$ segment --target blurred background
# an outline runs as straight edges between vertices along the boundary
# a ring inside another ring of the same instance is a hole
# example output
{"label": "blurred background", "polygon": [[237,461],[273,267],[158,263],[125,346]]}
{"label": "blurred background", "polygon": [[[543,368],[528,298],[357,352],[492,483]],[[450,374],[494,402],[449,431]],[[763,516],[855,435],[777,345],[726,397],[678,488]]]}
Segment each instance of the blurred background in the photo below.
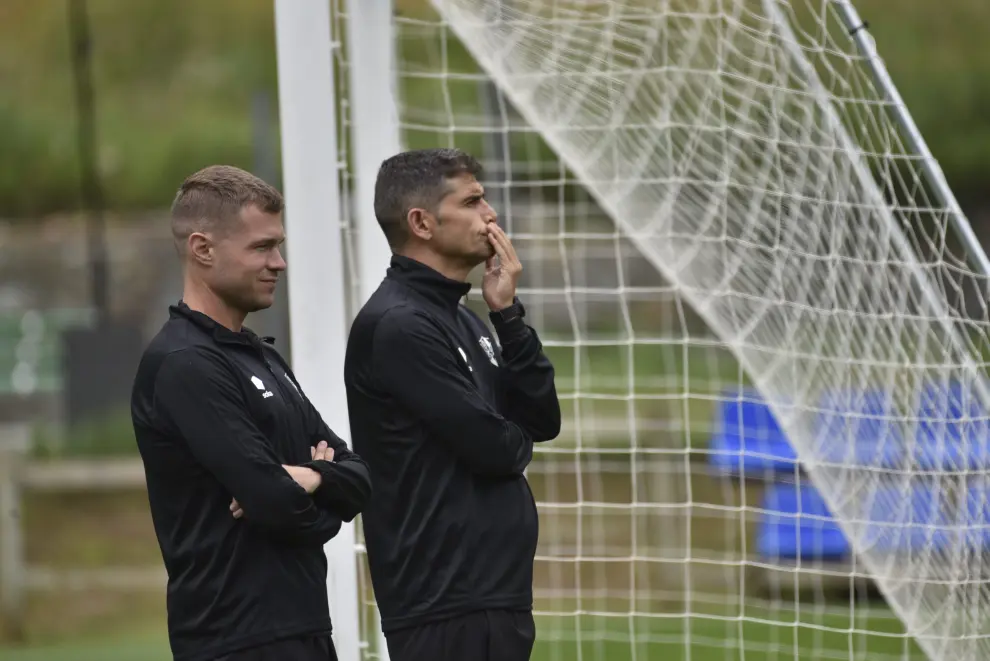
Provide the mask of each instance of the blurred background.
{"label": "blurred background", "polygon": [[[114,659],[165,659],[162,570],[141,481],[127,403],[133,370],[144,344],[166,319],[168,305],[178,300],[182,283],[169,235],[167,212],[173,193],[187,174],[212,163],[236,164],[281,187],[273,13],[272,0],[0,0],[0,425],[7,450],[0,451],[0,473],[23,472],[37,488],[22,492],[17,545],[22,549],[21,566],[37,567],[16,605],[3,611],[0,660],[110,658],[98,641],[114,638]],[[984,0],[864,0],[860,5],[900,91],[981,239],[990,231],[990,51],[985,47],[990,5]],[[251,318],[247,324],[260,333],[274,335],[288,358],[286,298],[283,294],[273,308]],[[397,13],[413,17],[425,12],[426,0],[397,0]],[[497,160],[498,146],[467,139],[466,146]],[[414,135],[413,146],[439,145],[438,132]],[[475,113],[498,112],[499,105],[479,100],[472,109]]]}

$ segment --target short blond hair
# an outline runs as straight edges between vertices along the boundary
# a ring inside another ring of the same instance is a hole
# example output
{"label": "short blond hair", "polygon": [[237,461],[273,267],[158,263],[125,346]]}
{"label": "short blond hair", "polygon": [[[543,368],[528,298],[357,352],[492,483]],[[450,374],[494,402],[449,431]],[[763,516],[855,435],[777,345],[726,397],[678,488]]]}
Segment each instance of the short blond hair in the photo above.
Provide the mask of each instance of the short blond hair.
{"label": "short blond hair", "polygon": [[226,165],[213,165],[202,169],[186,178],[178,190],[171,207],[171,228],[176,245],[181,246],[193,232],[207,232],[222,233],[230,229],[244,207],[256,206],[265,213],[282,213],[284,206],[283,196],[278,190],[258,177],[237,167]]}

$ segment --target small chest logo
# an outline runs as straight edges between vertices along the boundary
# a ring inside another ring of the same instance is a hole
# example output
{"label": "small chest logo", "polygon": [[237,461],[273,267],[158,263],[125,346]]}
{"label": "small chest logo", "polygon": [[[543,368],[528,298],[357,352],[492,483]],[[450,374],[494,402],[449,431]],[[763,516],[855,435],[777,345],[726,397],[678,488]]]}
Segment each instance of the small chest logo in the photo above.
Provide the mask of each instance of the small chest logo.
{"label": "small chest logo", "polygon": [[263,392],[262,397],[266,399],[272,397],[273,393],[267,390],[264,385],[260,378],[256,376],[252,376],[251,379],[252,384],[259,390]]}
{"label": "small chest logo", "polygon": [[479,338],[479,343],[486,354],[489,360],[494,366],[498,367],[498,363],[495,357],[495,354],[492,342],[487,336],[483,336]]}

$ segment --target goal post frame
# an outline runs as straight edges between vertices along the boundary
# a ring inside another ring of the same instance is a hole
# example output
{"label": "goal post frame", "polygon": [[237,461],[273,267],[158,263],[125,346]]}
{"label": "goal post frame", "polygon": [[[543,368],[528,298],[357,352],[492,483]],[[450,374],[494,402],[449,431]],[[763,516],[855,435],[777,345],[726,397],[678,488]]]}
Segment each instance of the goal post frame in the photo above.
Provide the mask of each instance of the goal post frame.
{"label": "goal post frame", "polygon": [[[334,432],[349,443],[349,428],[346,396],[342,377],[348,322],[342,238],[336,110],[330,6],[328,0],[274,0],[283,190],[286,201],[287,255],[291,264],[288,281],[291,356],[294,370],[309,397]],[[324,547],[328,562],[327,588],[337,654],[340,661],[360,660],[360,633],[355,524],[343,523],[339,533]]]}
{"label": "goal post frame", "polygon": [[[378,170],[382,161],[400,151],[402,147],[397,100],[397,68],[395,36],[393,21],[393,0],[346,0],[347,20],[347,40],[350,131],[355,184],[352,213],[356,235],[357,268],[359,287],[354,312],[367,300],[379,285],[391,260],[391,250],[374,214],[374,193]],[[377,620],[371,624],[375,629],[377,659],[388,661],[389,657],[377,607],[373,609]],[[360,641],[361,632],[354,629],[353,634]],[[363,607],[358,596],[357,608]]]}
{"label": "goal post frame", "polygon": [[983,276],[990,277],[990,261],[945,177],[941,168],[928,146],[884,64],[868,28],[868,24],[860,15],[850,0],[832,0],[845,27],[862,56],[878,88],[886,95],[890,112],[901,130],[908,146],[920,157],[920,165],[934,193],[950,212],[950,221],[958,234],[973,264]]}
{"label": "goal post frame", "polygon": [[[893,106],[893,110],[888,110],[906,142],[906,146],[920,159],[922,171],[927,182],[939,199],[950,211],[950,219],[976,266],[985,275],[990,275],[990,263],[933,156],[884,65],[868,31],[868,27],[849,0],[828,0],[835,5],[845,28],[866,62],[875,83],[885,97],[885,107]],[[794,29],[789,20],[779,8],[779,0],[762,0],[766,14],[782,34],[786,49],[791,52],[795,66],[801,70],[808,86],[815,94],[826,96],[825,87],[814,68],[803,60]],[[942,319],[947,336],[951,337],[955,334],[947,320],[949,316],[946,304],[932,288],[923,286],[927,279],[920,275],[917,282],[922,285],[924,296],[933,313]],[[823,104],[835,132],[845,143],[856,144],[830,102],[825,100]],[[865,190],[869,190],[874,177],[865,161],[858,157],[852,157],[853,167]],[[912,250],[900,233],[894,232],[891,238],[904,254],[911,254]],[[984,402],[990,403],[990,393],[981,379],[975,379],[974,386]],[[878,202],[877,207],[892,217],[892,213],[887,210],[879,190],[873,190]],[[966,366],[974,375],[978,373],[978,366],[971,356],[967,356]],[[897,224],[891,217],[890,225]]]}
{"label": "goal post frame", "polygon": [[380,163],[401,150],[398,108],[396,97],[397,89],[395,36],[393,22],[393,0],[347,0],[348,62],[350,131],[355,173],[354,217],[357,235],[357,266],[359,281],[359,307],[377,288],[390,262],[391,251],[374,215],[374,189]]}

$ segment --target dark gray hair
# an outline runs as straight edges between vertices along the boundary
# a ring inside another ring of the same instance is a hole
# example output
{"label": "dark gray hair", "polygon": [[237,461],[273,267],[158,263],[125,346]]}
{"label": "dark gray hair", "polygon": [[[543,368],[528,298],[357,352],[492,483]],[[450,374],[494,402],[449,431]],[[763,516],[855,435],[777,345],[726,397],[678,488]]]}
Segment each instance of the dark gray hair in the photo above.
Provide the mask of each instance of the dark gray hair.
{"label": "dark gray hair", "polygon": [[374,207],[376,217],[392,249],[398,251],[405,243],[408,235],[407,218],[409,211],[415,207],[434,211],[448,191],[447,185],[448,179],[467,174],[477,177],[482,171],[480,163],[472,156],[457,148],[435,148],[402,152],[385,160],[380,167],[376,181]]}

